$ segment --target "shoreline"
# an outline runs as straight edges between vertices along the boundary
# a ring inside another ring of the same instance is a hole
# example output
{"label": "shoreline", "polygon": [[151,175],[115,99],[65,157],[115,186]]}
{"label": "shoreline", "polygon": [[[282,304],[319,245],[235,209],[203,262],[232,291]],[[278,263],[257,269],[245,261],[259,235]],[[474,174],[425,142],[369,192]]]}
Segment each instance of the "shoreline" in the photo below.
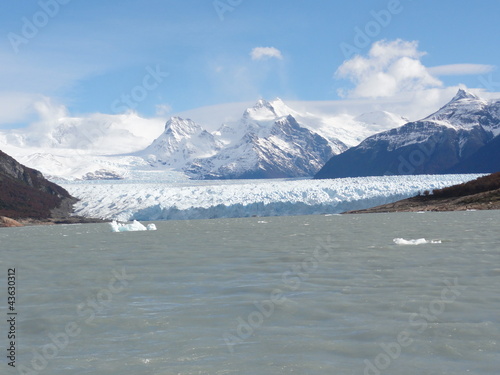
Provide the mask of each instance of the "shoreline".
{"label": "shoreline", "polygon": [[475,180],[441,189],[434,190],[433,192],[426,191],[421,195],[388,204],[382,205],[367,209],[350,211],[345,212],[344,214],[377,213],[402,212],[437,211],[456,211],[479,210],[496,210],[500,209],[500,171],[492,174],[480,177]]}
{"label": "shoreline", "polygon": [[50,218],[44,219],[24,218],[14,219],[4,216],[0,216],[0,228],[22,227],[31,226],[57,225],[66,224],[83,224],[104,223],[111,222],[111,220],[92,218],[87,218],[79,216],[68,217]]}
{"label": "shoreline", "polygon": [[479,203],[469,202],[465,202],[462,204],[453,200],[447,200],[431,202],[423,202],[419,201],[419,197],[415,197],[383,205],[361,210],[356,210],[343,212],[342,214],[356,214],[379,213],[417,212],[447,212],[470,211],[500,210],[500,203],[498,202]]}

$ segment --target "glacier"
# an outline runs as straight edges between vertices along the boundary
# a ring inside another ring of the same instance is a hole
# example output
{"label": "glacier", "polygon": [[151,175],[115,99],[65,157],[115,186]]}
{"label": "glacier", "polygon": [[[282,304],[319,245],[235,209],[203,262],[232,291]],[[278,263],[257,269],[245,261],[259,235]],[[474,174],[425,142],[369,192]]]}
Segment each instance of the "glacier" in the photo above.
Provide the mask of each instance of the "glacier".
{"label": "glacier", "polygon": [[288,215],[334,214],[386,204],[413,196],[425,190],[432,190],[465,182],[483,176],[480,174],[465,174],[460,175],[409,175],[316,180],[310,179],[236,180],[210,181],[161,182],[105,181],[76,181],[60,184],[80,200],[75,206],[75,215],[122,221],[190,220],[197,219],[281,216]]}

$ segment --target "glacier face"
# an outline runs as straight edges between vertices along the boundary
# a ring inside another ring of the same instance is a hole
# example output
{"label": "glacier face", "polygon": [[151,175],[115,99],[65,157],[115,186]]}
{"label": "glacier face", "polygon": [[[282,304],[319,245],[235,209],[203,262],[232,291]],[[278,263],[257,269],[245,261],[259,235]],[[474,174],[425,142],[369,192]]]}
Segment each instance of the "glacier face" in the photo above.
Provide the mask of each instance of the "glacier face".
{"label": "glacier face", "polygon": [[471,180],[481,175],[421,175],[417,176],[395,176],[352,178],[325,180],[295,179],[206,181],[192,181],[181,183],[134,183],[123,181],[117,183],[105,182],[74,182],[61,185],[81,201],[75,205],[75,214],[88,217],[96,217],[123,221],[134,220],[178,220],[264,216],[320,214],[335,214],[350,210],[361,209],[392,202],[415,195],[420,191],[437,189]]}

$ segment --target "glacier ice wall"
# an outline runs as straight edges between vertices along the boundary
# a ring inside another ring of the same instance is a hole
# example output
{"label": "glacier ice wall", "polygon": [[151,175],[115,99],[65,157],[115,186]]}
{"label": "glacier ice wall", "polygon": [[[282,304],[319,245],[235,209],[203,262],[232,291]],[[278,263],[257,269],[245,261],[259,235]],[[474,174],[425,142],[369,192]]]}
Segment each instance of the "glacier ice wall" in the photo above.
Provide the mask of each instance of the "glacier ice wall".
{"label": "glacier ice wall", "polygon": [[349,210],[362,209],[396,201],[415,195],[420,191],[436,189],[468,181],[481,175],[439,175],[393,176],[336,179],[326,180],[243,180],[221,181],[192,181],[185,183],[129,183],[125,182],[113,183],[104,181],[93,183],[69,183],[61,185],[80,200],[75,207],[75,214],[83,216],[118,220],[122,221],[139,220],[149,221],[162,220],[186,220],[197,219],[320,214],[334,214]]}

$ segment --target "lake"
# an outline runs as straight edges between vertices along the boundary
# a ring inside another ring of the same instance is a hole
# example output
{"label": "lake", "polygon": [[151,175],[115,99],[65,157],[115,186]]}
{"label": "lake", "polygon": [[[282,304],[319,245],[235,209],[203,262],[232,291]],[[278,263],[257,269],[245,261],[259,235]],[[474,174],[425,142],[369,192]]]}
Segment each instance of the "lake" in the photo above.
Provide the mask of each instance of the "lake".
{"label": "lake", "polygon": [[[372,214],[368,215],[333,215],[173,221],[155,222],[158,231],[112,233],[109,224],[43,226],[0,229],[0,263],[4,276],[1,297],[2,332],[0,341],[4,347],[1,374],[162,374],[405,374],[497,374],[500,367],[500,233],[499,229],[500,211]],[[15,270],[15,368],[9,367],[5,352],[9,353],[7,288],[8,269]]]}

